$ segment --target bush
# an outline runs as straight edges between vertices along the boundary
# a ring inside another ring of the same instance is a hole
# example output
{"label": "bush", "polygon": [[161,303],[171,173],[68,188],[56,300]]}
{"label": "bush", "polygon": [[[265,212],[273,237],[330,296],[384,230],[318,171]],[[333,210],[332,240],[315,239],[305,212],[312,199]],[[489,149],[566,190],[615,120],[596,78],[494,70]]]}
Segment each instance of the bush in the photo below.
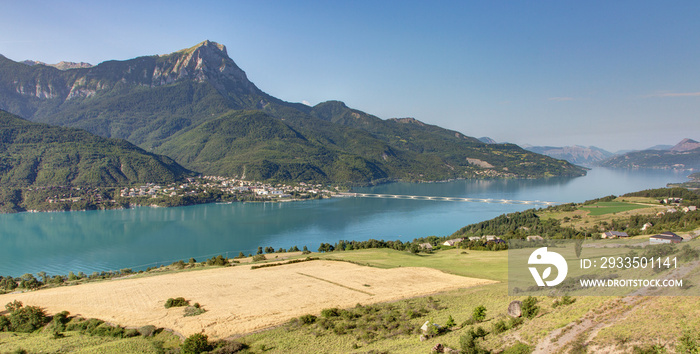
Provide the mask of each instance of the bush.
{"label": "bush", "polygon": [[194,304],[197,306],[189,306],[185,308],[184,312],[184,316],[187,317],[196,316],[206,312],[206,310],[200,307],[199,304]]}
{"label": "bush", "polygon": [[62,332],[66,330],[66,325],[70,320],[68,317],[69,313],[67,311],[63,311],[54,315],[51,322],[49,327],[52,332],[57,333]]}
{"label": "bush", "polygon": [[340,316],[340,314],[341,310],[337,308],[330,308],[328,309],[323,309],[321,313],[322,316],[326,318],[332,317],[336,317]]}
{"label": "bush", "polygon": [[182,297],[178,297],[174,299],[172,298],[167,299],[165,305],[164,305],[167,310],[167,308],[176,307],[181,307],[189,305],[189,301],[185,299]]}
{"label": "bush", "polygon": [[571,304],[575,302],[577,300],[567,295],[565,295],[559,300],[555,300],[552,306],[552,308],[556,308],[560,306],[563,306]]}
{"label": "bush", "polygon": [[527,318],[530,319],[534,318],[538,313],[540,308],[536,305],[538,301],[536,297],[529,296],[529,297],[525,299],[522,303],[521,309],[522,311],[522,315]]}
{"label": "bush", "polygon": [[263,261],[267,259],[265,255],[261,254],[259,254],[254,256],[253,255],[252,261],[255,262],[259,261]]}
{"label": "bush", "polygon": [[508,330],[509,329],[508,324],[505,320],[502,319],[494,323],[493,328],[493,333],[498,334],[502,333]]}
{"label": "bush", "polygon": [[302,324],[312,324],[317,321],[317,317],[313,315],[308,314],[300,317],[299,319]]}
{"label": "bush", "polygon": [[6,304],[6,308],[10,313],[7,319],[10,321],[10,330],[16,332],[30,333],[42,327],[48,323],[48,317],[43,310],[35,306],[28,306],[24,307],[20,301],[14,301],[16,302]]}
{"label": "bush", "polygon": [[236,341],[228,341],[222,340],[214,343],[214,350],[210,352],[213,354],[230,354],[237,353],[249,348],[246,344]]}
{"label": "bush", "polygon": [[477,322],[481,322],[485,320],[486,316],[486,310],[485,306],[481,305],[480,305],[473,310],[472,319]]}
{"label": "bush", "polygon": [[156,327],[152,325],[146,325],[148,326],[143,326],[138,328],[137,330],[140,334],[140,335],[144,337],[148,337],[153,336],[156,331]]}
{"label": "bush", "polygon": [[479,345],[477,341],[478,337],[476,337],[472,331],[468,332],[460,337],[460,341],[461,353],[470,354],[484,354],[489,352],[484,349]]}
{"label": "bush", "polygon": [[6,316],[0,316],[0,332],[9,332],[11,329],[11,324],[9,320]]}
{"label": "bush", "polygon": [[195,333],[190,336],[182,343],[181,348],[181,354],[198,354],[207,351],[211,350],[212,348],[208,341],[208,336],[200,333]]}
{"label": "bush", "polygon": [[446,328],[450,328],[456,326],[456,322],[455,321],[451,315],[449,315],[449,317],[445,325]]}

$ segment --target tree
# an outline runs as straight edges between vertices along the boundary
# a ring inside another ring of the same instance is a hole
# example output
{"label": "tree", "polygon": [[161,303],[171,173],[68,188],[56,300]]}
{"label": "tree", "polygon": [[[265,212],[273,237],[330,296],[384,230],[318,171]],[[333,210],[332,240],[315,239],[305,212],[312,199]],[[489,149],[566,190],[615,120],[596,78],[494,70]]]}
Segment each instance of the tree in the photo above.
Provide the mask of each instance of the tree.
{"label": "tree", "polygon": [[47,284],[50,278],[47,274],[46,272],[41,271],[37,273],[37,276],[42,279],[40,280],[45,284]]}
{"label": "tree", "polygon": [[0,289],[3,289],[9,291],[13,290],[18,287],[17,286],[17,281],[10,276],[7,277],[5,277],[0,280]]}
{"label": "tree", "polygon": [[211,350],[212,348],[208,341],[208,336],[200,333],[195,333],[190,336],[186,339],[181,346],[181,354],[198,354],[207,351]]}
{"label": "tree", "polygon": [[38,288],[42,285],[32,274],[28,273],[25,274],[21,276],[21,280],[19,285],[21,288],[30,289],[34,289]]}
{"label": "tree", "polygon": [[260,246],[259,246],[256,254],[258,255],[263,254],[263,248]]}

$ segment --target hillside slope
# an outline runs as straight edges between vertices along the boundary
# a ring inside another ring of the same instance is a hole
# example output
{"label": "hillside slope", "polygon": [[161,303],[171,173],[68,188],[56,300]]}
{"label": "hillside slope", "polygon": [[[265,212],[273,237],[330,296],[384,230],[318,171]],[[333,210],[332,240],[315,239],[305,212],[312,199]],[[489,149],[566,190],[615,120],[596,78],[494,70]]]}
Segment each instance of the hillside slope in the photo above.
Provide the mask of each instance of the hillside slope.
{"label": "hillside slope", "polygon": [[149,153],[123,140],[102,138],[79,129],[59,127],[30,122],[0,110],[0,182],[3,188],[37,186],[110,186],[152,182],[165,183],[180,180],[190,172],[167,157]]}

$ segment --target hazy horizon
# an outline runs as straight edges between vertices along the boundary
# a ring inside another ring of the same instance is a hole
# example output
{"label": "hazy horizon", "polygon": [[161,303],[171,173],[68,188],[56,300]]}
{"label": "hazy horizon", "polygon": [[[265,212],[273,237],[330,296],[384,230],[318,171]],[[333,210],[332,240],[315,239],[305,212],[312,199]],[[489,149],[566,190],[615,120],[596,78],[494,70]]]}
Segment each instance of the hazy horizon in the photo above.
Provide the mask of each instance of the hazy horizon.
{"label": "hazy horizon", "polygon": [[350,107],[384,118],[411,117],[476,137],[487,136],[497,141],[545,146],[592,145],[613,152],[625,149],[642,149],[661,144],[673,145],[685,138],[700,140],[700,73],[697,68],[700,27],[695,24],[700,2],[679,2],[493,3],[352,2],[348,3],[282,2],[172,2],[68,3],[32,1],[1,3],[5,19],[0,25],[0,54],[16,61],[35,60],[53,64],[62,61],[98,63],[108,60],[125,60],[140,56],[164,54],[192,46],[206,39],[226,45],[229,55],[261,90],[286,101],[314,104],[328,100],[341,100]]}

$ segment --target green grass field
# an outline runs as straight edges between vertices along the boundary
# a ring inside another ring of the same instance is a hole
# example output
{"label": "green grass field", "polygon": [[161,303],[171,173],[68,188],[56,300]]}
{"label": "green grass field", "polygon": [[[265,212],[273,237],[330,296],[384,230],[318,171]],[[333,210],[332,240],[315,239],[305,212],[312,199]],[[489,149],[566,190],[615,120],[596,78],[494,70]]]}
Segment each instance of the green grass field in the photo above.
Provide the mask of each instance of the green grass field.
{"label": "green grass field", "polygon": [[487,279],[507,282],[508,265],[507,260],[507,252],[503,251],[498,252],[486,251],[474,251],[459,249],[442,250],[431,254],[420,253],[416,255],[406,252],[387,249],[369,249],[367,250],[333,252],[321,255],[322,258],[352,261],[364,265],[382,268],[409,267],[425,267],[437,269],[447,273],[468,277]]}
{"label": "green grass field", "polygon": [[596,216],[609,214],[616,213],[638,209],[644,208],[648,208],[650,206],[629,203],[613,201],[611,202],[598,202],[592,205],[582,207],[583,210],[588,210],[590,216]]}
{"label": "green grass field", "polygon": [[112,353],[116,354],[125,353],[161,353],[165,350],[179,347],[180,341],[178,337],[166,331],[160,333],[150,338],[139,337],[129,338],[118,338],[86,335],[76,331],[66,331],[63,338],[54,338],[52,333],[48,330],[40,330],[34,333],[14,333],[0,332],[0,353],[13,353],[23,349],[28,353],[96,353]]}

